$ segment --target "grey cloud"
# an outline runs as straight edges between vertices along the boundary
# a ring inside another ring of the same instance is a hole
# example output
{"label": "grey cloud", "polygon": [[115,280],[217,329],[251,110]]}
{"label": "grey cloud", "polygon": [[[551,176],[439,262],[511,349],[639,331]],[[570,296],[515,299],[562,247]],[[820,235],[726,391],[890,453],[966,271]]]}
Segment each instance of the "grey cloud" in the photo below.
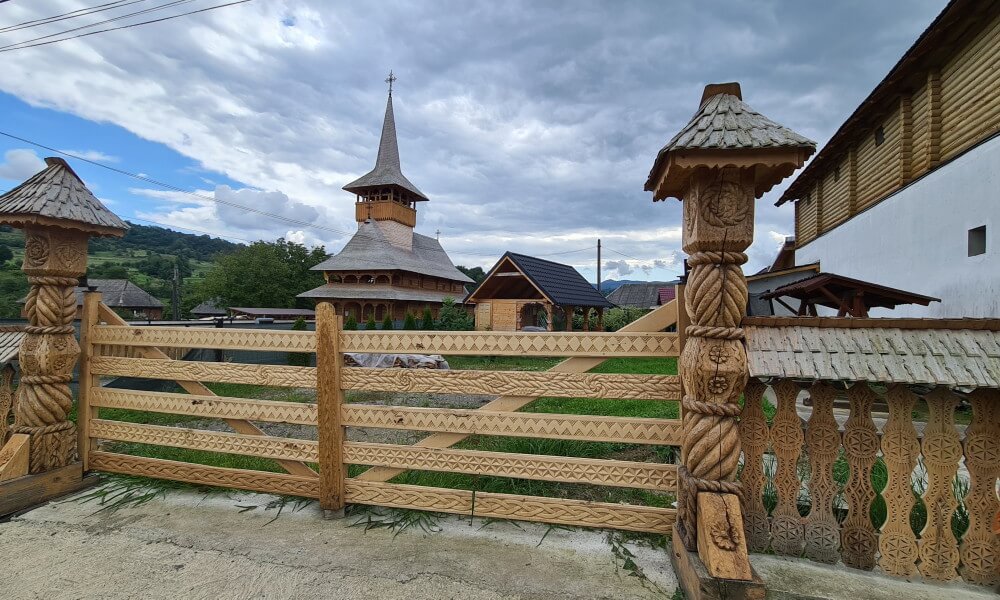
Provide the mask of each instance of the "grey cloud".
{"label": "grey cloud", "polygon": [[0,179],[12,180],[19,183],[45,168],[45,163],[33,150],[23,149],[14,149],[4,152],[4,160],[0,165]]}

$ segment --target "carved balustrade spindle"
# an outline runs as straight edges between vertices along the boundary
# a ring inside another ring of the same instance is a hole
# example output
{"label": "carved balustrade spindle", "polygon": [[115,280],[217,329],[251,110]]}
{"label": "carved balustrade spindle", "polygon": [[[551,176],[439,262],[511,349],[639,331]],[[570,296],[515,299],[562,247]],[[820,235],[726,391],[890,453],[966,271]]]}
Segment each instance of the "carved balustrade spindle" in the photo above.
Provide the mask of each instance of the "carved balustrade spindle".
{"label": "carved balustrade spindle", "polygon": [[837,458],[841,443],[839,428],[833,412],[833,404],[836,393],[833,387],[826,383],[816,382],[810,389],[812,409],[807,427],[806,443],[810,467],[809,489],[811,498],[811,506],[804,529],[804,555],[813,560],[834,564],[839,560],[839,525],[833,512],[833,500],[837,489],[832,474],[832,467]]}
{"label": "carved balustrade spindle", "polygon": [[0,447],[6,442],[9,432],[9,421],[10,413],[13,407],[13,382],[14,370],[9,364],[0,371]]}
{"label": "carved balustrade spindle", "polygon": [[35,473],[66,465],[76,459],[76,426],[66,418],[72,407],[73,399],[69,385],[80,350],[74,334],[73,322],[76,314],[75,288],[87,265],[87,234],[50,227],[28,227],[25,233],[26,240],[23,268],[31,285],[25,306],[29,324],[19,352],[19,360],[22,373],[18,390],[13,431],[31,435],[30,472]]}
{"label": "carved balustrade spindle", "polygon": [[966,432],[964,445],[966,465],[970,475],[970,488],[964,502],[969,515],[969,527],[962,540],[960,552],[962,577],[969,582],[984,584],[995,584],[1000,582],[1000,537],[992,531],[993,520],[1000,511],[1000,505],[995,490],[995,483],[1000,474],[1000,389],[979,389],[970,395],[973,411],[973,420]]}
{"label": "carved balustrade spindle", "polygon": [[953,491],[953,483],[962,454],[962,446],[954,421],[954,409],[958,399],[951,391],[940,386],[926,396],[929,414],[922,442],[922,450],[928,478],[927,489],[923,498],[927,512],[927,522],[921,533],[919,547],[919,572],[926,577],[943,581],[953,579],[956,575],[960,557],[956,538],[952,530],[952,516],[958,504]]}
{"label": "carved balustrade spindle", "polygon": [[800,484],[797,468],[804,441],[801,421],[796,410],[796,405],[799,388],[792,380],[784,379],[773,387],[778,401],[777,410],[771,430],[772,447],[777,460],[777,466],[774,483],[777,491],[778,503],[773,514],[772,525],[772,547],[777,554],[799,556],[802,552],[804,544],[803,533],[803,523],[797,508]]}
{"label": "carved balustrade spindle", "polygon": [[763,457],[768,448],[769,433],[762,402],[767,386],[758,380],[751,378],[748,382],[744,392],[744,406],[739,423],[740,434],[744,457],[744,467],[740,477],[743,488],[743,506],[744,523],[749,550],[756,552],[765,552],[769,543],[769,524],[767,511],[762,499],[765,482],[763,470]]}
{"label": "carved balustrade spindle", "polygon": [[869,570],[874,568],[878,539],[870,518],[870,509],[876,495],[871,480],[872,468],[877,458],[879,443],[877,427],[871,417],[871,410],[875,395],[866,383],[856,383],[848,391],[850,415],[845,425],[843,443],[850,473],[844,494],[848,505],[848,516],[843,525],[841,533],[842,557],[845,564],[855,568]]}
{"label": "carved balustrade spindle", "polygon": [[917,541],[910,524],[910,515],[914,502],[911,479],[920,451],[919,441],[912,420],[912,410],[916,400],[915,395],[903,385],[893,385],[888,392],[889,417],[884,427],[881,447],[888,474],[887,486],[882,493],[886,503],[887,519],[881,530],[879,545],[880,555],[879,564],[883,570],[892,575],[906,577],[916,573]]}

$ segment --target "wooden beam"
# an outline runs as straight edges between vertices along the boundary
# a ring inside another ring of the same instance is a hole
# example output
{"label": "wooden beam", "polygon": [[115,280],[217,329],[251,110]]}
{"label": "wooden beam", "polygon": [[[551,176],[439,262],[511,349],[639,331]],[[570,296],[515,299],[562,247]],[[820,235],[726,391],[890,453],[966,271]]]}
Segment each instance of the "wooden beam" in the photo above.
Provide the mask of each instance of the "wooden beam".
{"label": "wooden beam", "polygon": [[91,407],[98,407],[195,416],[205,418],[231,418],[243,420],[285,423],[307,425],[316,425],[318,412],[317,405],[313,403],[286,402],[225,397],[219,396],[102,388],[92,388],[91,393]]}
{"label": "wooden beam", "polygon": [[698,555],[705,564],[708,574],[713,577],[722,579],[748,581],[753,579],[743,529],[743,523],[739,500],[734,494],[724,494],[701,492],[698,496],[698,528]]}
{"label": "wooden beam", "polygon": [[98,482],[98,477],[83,477],[82,463],[76,462],[69,465],[36,474],[23,476],[0,483],[0,517],[23,511],[62,496],[90,487]]}
{"label": "wooden beam", "polygon": [[339,346],[340,340],[338,318],[329,303],[322,303],[317,306],[316,336],[317,352],[317,402],[319,410],[318,419],[320,478],[320,503],[322,510],[339,511],[344,508],[344,480],[345,476],[343,455],[344,429],[342,422],[343,393],[341,379],[343,359]]}
{"label": "wooden beam", "polygon": [[764,600],[767,592],[764,582],[751,566],[752,579],[748,581],[731,581],[721,582],[709,575],[706,567],[696,552],[688,551],[681,540],[679,533],[675,527],[672,534],[671,562],[681,588],[684,590],[686,600]]}
{"label": "wooden beam", "polygon": [[13,434],[4,446],[0,447],[0,482],[6,481],[27,475],[29,467],[30,436],[26,434]]}
{"label": "wooden beam", "polygon": [[[173,360],[166,358],[134,358],[98,356],[91,360],[91,369],[94,374],[176,381],[187,391],[193,394],[213,396],[213,392],[199,382],[216,382],[285,387],[316,387],[316,369],[312,367],[298,367],[279,365],[266,365]],[[188,381],[184,378],[192,378],[198,381]]]}
{"label": "wooden beam", "polygon": [[97,410],[92,408],[90,404],[90,392],[93,387],[100,387],[100,378],[92,372],[92,361],[98,349],[91,341],[92,328],[100,323],[100,308],[102,296],[100,292],[92,291],[86,291],[83,295],[83,308],[81,318],[80,341],[81,350],[79,368],[79,384],[77,413],[78,435],[78,453],[85,473],[89,470],[89,453],[97,448],[90,438],[89,429],[90,421],[97,417]]}

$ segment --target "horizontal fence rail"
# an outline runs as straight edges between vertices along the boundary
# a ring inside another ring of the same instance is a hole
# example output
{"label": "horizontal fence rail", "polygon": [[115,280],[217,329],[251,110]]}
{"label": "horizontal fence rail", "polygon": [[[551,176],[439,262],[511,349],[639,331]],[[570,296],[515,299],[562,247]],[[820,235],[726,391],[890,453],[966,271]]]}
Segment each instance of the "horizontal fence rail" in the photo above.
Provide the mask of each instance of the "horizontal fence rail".
{"label": "horizontal fence rail", "polygon": [[312,425],[317,424],[317,405],[312,403],[285,402],[187,394],[103,388],[92,388],[91,406],[183,415],[197,416],[205,418],[232,418],[256,421]]}
{"label": "horizontal fence rail", "polygon": [[[661,356],[676,356],[680,353],[677,333],[608,333],[562,332],[558,333],[488,332],[341,331],[340,336],[340,352],[474,355],[636,357]],[[124,346],[141,346],[224,349],[262,351],[316,352],[316,345],[314,332],[298,331],[164,327],[153,328],[101,325],[93,327],[91,343]]]}
{"label": "horizontal fence rail", "polygon": [[302,367],[232,363],[218,363],[195,361],[179,361],[152,359],[105,357],[93,357],[91,364],[92,373],[99,375],[178,381],[188,381],[229,383],[281,387],[316,388],[316,372],[314,367]]}

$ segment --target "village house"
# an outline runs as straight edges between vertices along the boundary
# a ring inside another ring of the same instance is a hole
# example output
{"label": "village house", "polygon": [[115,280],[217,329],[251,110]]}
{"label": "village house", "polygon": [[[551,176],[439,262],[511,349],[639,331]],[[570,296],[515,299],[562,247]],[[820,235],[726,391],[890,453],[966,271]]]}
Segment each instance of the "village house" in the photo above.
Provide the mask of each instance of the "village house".
{"label": "village house", "polygon": [[[795,265],[819,264],[823,271],[941,300],[926,305],[912,304],[894,309],[892,316],[994,317],[1000,314],[1000,248],[993,241],[1000,226],[1000,67],[1000,3],[952,0],[782,195],[777,204],[795,203]],[[873,316],[885,315],[884,310],[874,310]]]}
{"label": "village house", "polygon": [[344,187],[356,196],[355,211],[358,230],[341,251],[313,268],[324,273],[325,284],[297,296],[332,303],[338,314],[364,320],[371,317],[381,322],[387,315],[396,322],[405,319],[407,313],[418,315],[428,307],[435,317],[446,298],[462,303],[466,295],[465,284],[473,281],[456,268],[437,239],[414,232],[418,203],[428,201],[427,197],[403,175],[400,164],[390,87],[375,169]]}
{"label": "village house", "polygon": [[677,281],[670,282],[648,282],[623,284],[607,295],[608,300],[618,307],[627,308],[650,310],[674,300]]}
{"label": "village house", "polygon": [[572,266],[507,251],[490,270],[484,280],[469,296],[468,302],[476,304],[475,325],[477,330],[519,331],[526,327],[544,327],[549,331],[554,330],[557,320],[562,321],[562,328],[570,332],[573,327],[573,317],[577,309],[582,310],[582,330],[589,331],[591,311],[596,311],[597,329],[603,330],[604,309],[614,306]]}
{"label": "village house", "polygon": [[82,316],[84,292],[89,289],[101,293],[104,304],[126,318],[135,319],[158,320],[163,318],[164,303],[134,283],[126,279],[87,279],[84,285],[78,286],[75,291],[77,300],[77,320]]}

